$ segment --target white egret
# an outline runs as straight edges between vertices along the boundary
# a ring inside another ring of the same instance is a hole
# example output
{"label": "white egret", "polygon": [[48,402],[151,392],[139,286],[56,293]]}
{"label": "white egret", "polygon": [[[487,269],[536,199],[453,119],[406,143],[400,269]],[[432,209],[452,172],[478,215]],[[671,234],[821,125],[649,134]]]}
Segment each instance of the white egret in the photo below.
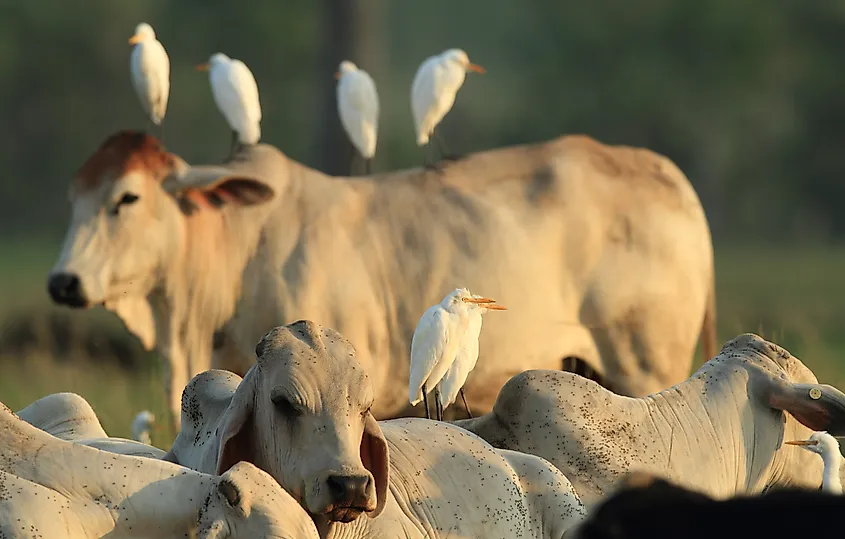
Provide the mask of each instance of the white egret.
{"label": "white egret", "polygon": [[[440,382],[452,366],[464,345],[465,339],[474,337],[469,333],[471,321],[472,305],[483,305],[488,308],[496,302],[491,299],[473,295],[465,288],[457,288],[451,292],[438,304],[427,309],[420,319],[412,338],[410,364],[409,391],[409,401],[413,406],[423,400],[426,410],[426,417],[430,418],[427,397],[429,391],[434,390],[436,418],[442,420],[443,414]],[[476,342],[478,336],[474,334]]]}
{"label": "white egret", "polygon": [[360,69],[353,63],[349,61],[340,62],[339,71],[334,75],[338,81],[337,88],[337,100],[339,115],[344,129],[355,147],[365,160],[365,171],[369,175],[372,159],[376,149],[379,109],[379,102],[375,84],[373,80],[368,73]]}
{"label": "white egret", "polygon": [[820,455],[824,464],[822,486],[822,490],[834,494],[842,494],[842,486],[840,476],[840,468],[843,459],[838,441],[831,435],[824,431],[815,432],[806,440],[785,441],[785,444],[798,446],[809,451]]}
{"label": "white egret", "polygon": [[218,108],[226,119],[233,133],[232,142],[233,149],[238,143],[248,145],[256,144],[261,138],[260,122],[262,115],[257,84],[252,72],[242,61],[230,58],[222,53],[214,53],[208,63],[195,66],[198,71],[209,71],[209,78],[214,100]]}
{"label": "white egret", "polygon": [[151,433],[155,420],[154,414],[147,410],[143,410],[136,415],[131,424],[132,435],[133,439],[142,443],[149,445],[151,445]]}
{"label": "white egret", "polygon": [[[460,49],[449,49],[440,54],[427,58],[419,67],[413,80],[411,90],[411,101],[417,142],[418,146],[429,145],[429,140],[437,126],[453,106],[457,93],[464,82],[467,70],[484,74],[484,68],[470,62],[466,52]],[[441,154],[446,148],[441,148]]]}
{"label": "white egret", "polygon": [[[466,331],[462,339],[454,361],[440,382],[440,407],[444,410],[454,403],[459,393],[460,394],[468,415],[472,417],[463,389],[469,374],[474,368],[477,362],[479,353],[479,339],[482,326],[482,315],[489,310],[508,310],[504,306],[493,303],[491,299],[489,303],[470,303],[468,310],[469,319]],[[487,302],[487,298],[473,294],[474,299]]]}
{"label": "white egret", "polygon": [[129,44],[134,45],[130,58],[130,70],[132,83],[146,114],[152,123],[158,126],[162,123],[166,113],[170,88],[170,65],[169,58],[162,44],[157,39],[153,29],[148,23],[139,23],[135,29],[135,33],[129,40]]}

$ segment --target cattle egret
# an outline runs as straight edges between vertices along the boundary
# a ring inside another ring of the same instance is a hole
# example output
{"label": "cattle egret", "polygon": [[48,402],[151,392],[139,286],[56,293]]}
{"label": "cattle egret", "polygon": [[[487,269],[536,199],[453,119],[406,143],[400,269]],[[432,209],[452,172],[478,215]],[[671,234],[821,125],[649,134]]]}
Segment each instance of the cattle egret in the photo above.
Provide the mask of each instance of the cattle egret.
{"label": "cattle egret", "polygon": [[353,63],[349,61],[340,62],[339,71],[334,75],[338,79],[337,90],[337,100],[339,115],[344,129],[355,147],[365,160],[365,170],[369,175],[372,159],[376,149],[379,109],[379,103],[375,83],[366,71],[361,70]]}
{"label": "cattle egret", "polygon": [[[483,74],[486,69],[470,62],[466,52],[460,49],[449,49],[440,54],[427,58],[419,67],[412,83],[411,92],[411,99],[416,138],[418,146],[429,145],[429,138],[434,135],[434,130],[453,106],[458,91],[464,82],[467,70]],[[446,149],[441,147],[441,154]]]}
{"label": "cattle egret", "polygon": [[196,70],[209,71],[209,78],[214,100],[218,108],[226,119],[232,131],[232,144],[233,148],[239,143],[246,145],[252,145],[258,142],[261,136],[260,123],[262,115],[257,84],[252,72],[242,61],[230,58],[221,52],[211,55],[209,63],[197,65]]}
{"label": "cattle egret", "polygon": [[433,387],[435,395],[436,420],[443,420],[443,408],[442,403],[455,401],[453,395],[449,401],[441,397],[443,390],[441,383],[456,361],[460,361],[448,390],[450,395],[458,392],[477,358],[478,345],[477,341],[481,326],[480,321],[474,320],[475,315],[480,318],[482,309],[501,310],[505,308],[495,304],[495,300],[471,294],[466,288],[457,288],[451,292],[438,304],[427,309],[420,319],[412,338],[411,349],[409,391],[409,400],[412,406],[423,400],[426,411],[426,417],[430,418],[427,395]]}
{"label": "cattle egret", "polygon": [[151,445],[151,432],[155,419],[154,414],[147,410],[143,410],[136,415],[131,425],[132,435],[133,439],[144,444]]}
{"label": "cattle egret", "polygon": [[835,494],[842,494],[842,486],[840,476],[840,468],[843,458],[841,453],[839,444],[836,438],[824,431],[815,432],[806,440],[785,441],[785,444],[798,446],[809,451],[820,455],[824,464],[822,486],[823,491]]}
{"label": "cattle egret", "polygon": [[[469,318],[466,331],[458,349],[454,362],[442,379],[440,385],[440,407],[444,410],[454,403],[458,394],[460,394],[468,415],[473,417],[464,394],[463,387],[469,374],[476,365],[479,353],[479,339],[482,326],[482,314],[490,310],[506,310],[506,307],[493,303],[471,303],[468,310]],[[473,299],[486,300],[481,296],[473,295]]]}
{"label": "cattle egret", "polygon": [[162,44],[157,39],[153,29],[148,23],[140,23],[136,28],[133,36],[129,39],[129,43],[134,45],[130,58],[130,70],[132,82],[145,113],[153,124],[160,126],[165,116],[169,97],[170,83],[170,65],[169,58]]}

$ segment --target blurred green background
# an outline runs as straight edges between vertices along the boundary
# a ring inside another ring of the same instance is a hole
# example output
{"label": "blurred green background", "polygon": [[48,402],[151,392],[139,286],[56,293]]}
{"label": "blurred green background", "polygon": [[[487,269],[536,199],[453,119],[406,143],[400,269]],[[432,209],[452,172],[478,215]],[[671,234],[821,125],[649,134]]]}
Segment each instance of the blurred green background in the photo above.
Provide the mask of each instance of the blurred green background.
{"label": "blurred green background", "polygon": [[348,146],[337,117],[334,73],[341,59],[350,59],[374,76],[380,94],[381,114],[375,170],[383,171],[419,165],[423,154],[414,144],[408,91],[420,61],[449,47],[461,47],[489,73],[469,77],[441,128],[451,151],[464,152],[548,139],[567,133],[585,133],[607,143],[645,146],[672,158],[694,183],[707,212],[716,245],[717,299],[720,341],[751,330],[782,344],[808,363],[823,380],[845,386],[842,286],[845,182],[845,3],[840,0],[786,1],[573,0],[388,2],[384,0],[323,0],[314,2],[159,0],[137,2],[32,0],[0,2],[0,197],[0,400],[16,409],[49,392],[73,389],[91,400],[111,434],[127,436],[131,416],[143,407],[164,414],[158,366],[107,312],[76,313],[51,307],[45,289],[46,275],[56,256],[69,214],[66,191],[71,175],[107,136],[118,129],[148,127],[128,77],[129,39],[138,21],[150,22],[170,55],[172,84],[164,135],[165,145],[191,162],[218,161],[227,153],[230,133],[212,100],[207,75],[192,68],[218,50],[246,62],[258,81],[263,111],[263,139],[310,166],[335,174],[346,170]]}

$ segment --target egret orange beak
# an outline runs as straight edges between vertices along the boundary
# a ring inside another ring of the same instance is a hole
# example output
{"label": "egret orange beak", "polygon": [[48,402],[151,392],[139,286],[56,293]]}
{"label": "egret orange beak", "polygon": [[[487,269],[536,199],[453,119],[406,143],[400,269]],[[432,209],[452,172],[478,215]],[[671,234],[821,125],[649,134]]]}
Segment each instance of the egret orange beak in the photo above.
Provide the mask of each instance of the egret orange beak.
{"label": "egret orange beak", "polygon": [[208,63],[203,63],[205,64],[200,64],[195,66],[195,69],[198,71],[208,71],[210,66],[209,65]]}
{"label": "egret orange beak", "polygon": [[339,72],[335,72],[334,74],[334,78],[337,80],[339,80],[341,77],[341,73]]}
{"label": "egret orange beak", "polygon": [[142,38],[140,34],[134,34],[128,41],[129,44],[134,45],[140,42]]}
{"label": "egret orange beak", "polygon": [[794,441],[785,441],[784,444],[786,445],[805,446],[809,446],[818,445],[818,440],[796,440]]}
{"label": "egret orange beak", "polygon": [[470,297],[468,298],[462,298],[462,301],[469,303],[481,305],[490,310],[507,310],[507,308],[501,305],[496,304],[494,300],[489,298],[483,297]]}
{"label": "egret orange beak", "polygon": [[466,68],[468,71],[472,71],[477,73],[482,74],[486,73],[486,69],[483,67],[479,65],[471,63],[469,63]]}
{"label": "egret orange beak", "polygon": [[465,297],[461,299],[464,302],[478,304],[494,303],[496,301],[490,298],[482,297]]}

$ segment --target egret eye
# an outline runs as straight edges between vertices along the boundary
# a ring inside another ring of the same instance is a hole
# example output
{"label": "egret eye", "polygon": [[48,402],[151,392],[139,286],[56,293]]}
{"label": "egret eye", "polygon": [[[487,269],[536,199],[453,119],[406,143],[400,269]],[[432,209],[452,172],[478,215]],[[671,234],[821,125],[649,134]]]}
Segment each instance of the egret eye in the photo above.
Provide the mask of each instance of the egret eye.
{"label": "egret eye", "polygon": [[809,395],[811,399],[816,400],[820,399],[822,395],[822,393],[820,389],[816,388],[811,388],[809,392]]}

